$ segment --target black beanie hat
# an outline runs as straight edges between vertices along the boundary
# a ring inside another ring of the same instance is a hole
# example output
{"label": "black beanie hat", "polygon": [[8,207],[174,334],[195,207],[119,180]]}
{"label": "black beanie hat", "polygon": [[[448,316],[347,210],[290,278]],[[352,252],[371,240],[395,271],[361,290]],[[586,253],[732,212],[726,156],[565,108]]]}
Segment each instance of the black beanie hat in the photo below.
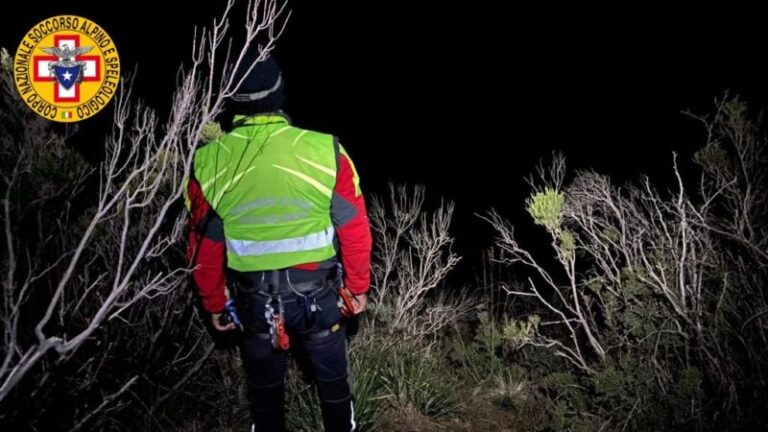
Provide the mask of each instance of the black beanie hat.
{"label": "black beanie hat", "polygon": [[253,67],[243,81],[237,92],[233,95],[229,103],[231,112],[235,114],[251,115],[260,113],[275,112],[282,108],[285,98],[280,68],[274,57],[270,56],[254,65],[252,64],[258,59],[259,55],[258,49],[251,49],[245,55],[239,67],[234,74],[235,79],[239,80],[249,69],[253,65]]}

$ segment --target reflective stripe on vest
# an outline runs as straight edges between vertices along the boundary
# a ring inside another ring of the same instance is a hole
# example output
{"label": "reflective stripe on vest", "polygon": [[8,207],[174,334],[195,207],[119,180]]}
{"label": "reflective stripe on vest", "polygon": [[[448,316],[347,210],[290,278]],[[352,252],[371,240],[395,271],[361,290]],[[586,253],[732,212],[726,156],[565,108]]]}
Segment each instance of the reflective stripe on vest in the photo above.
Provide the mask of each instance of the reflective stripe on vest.
{"label": "reflective stripe on vest", "polygon": [[257,256],[278,253],[282,253],[310,251],[333,245],[333,241],[335,232],[334,227],[330,228],[320,232],[310,234],[305,236],[280,240],[262,241],[255,241],[231,239],[226,240],[228,250],[239,256]]}

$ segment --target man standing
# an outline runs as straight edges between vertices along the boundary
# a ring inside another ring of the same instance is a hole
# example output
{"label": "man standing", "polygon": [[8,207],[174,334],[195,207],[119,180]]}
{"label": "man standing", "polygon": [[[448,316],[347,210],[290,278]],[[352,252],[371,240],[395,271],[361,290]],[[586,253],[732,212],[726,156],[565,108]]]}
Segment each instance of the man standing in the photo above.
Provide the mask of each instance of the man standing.
{"label": "man standing", "polygon": [[[190,211],[188,256],[194,266],[193,276],[205,310],[211,314],[212,324],[219,331],[231,331],[238,327],[235,322],[227,322],[228,297],[233,299],[243,332],[241,351],[247,377],[253,423],[251,431],[284,431],[284,381],[289,345],[299,349],[308,357],[320,397],[325,431],[352,431],[356,429],[353,402],[348,380],[345,328],[341,325],[342,309],[356,315],[364,310],[370,279],[371,235],[363,197],[354,165],[345,150],[333,136],[294,127],[281,109],[284,100],[283,81],[278,65],[273,58],[257,63],[248,74],[248,69],[259,56],[253,51],[244,60],[235,77],[246,76],[238,92],[232,97],[230,108],[235,115],[231,132],[197,149],[188,189],[187,204]],[[350,295],[352,310],[345,309],[337,291],[342,285]]]}

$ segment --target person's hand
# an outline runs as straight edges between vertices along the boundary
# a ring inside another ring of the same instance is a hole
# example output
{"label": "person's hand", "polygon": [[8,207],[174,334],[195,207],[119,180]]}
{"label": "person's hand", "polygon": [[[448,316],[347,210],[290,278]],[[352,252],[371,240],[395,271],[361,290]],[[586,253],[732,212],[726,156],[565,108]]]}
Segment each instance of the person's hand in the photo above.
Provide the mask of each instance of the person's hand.
{"label": "person's hand", "polygon": [[231,331],[236,329],[236,326],[232,321],[225,325],[222,325],[220,320],[223,313],[211,313],[211,323],[215,329],[221,332]]}
{"label": "person's hand", "polygon": [[[214,328],[220,332],[224,332],[233,330],[237,328],[235,323],[228,319],[228,324],[224,325],[221,324],[221,316],[228,313],[226,310],[221,313],[211,313],[211,321]],[[225,296],[228,302],[230,298],[229,290],[225,284],[224,291]]]}
{"label": "person's hand", "polygon": [[354,301],[353,300],[354,308],[354,315],[358,315],[364,311],[366,307],[367,301],[367,294],[363,293],[364,294],[353,295]]}

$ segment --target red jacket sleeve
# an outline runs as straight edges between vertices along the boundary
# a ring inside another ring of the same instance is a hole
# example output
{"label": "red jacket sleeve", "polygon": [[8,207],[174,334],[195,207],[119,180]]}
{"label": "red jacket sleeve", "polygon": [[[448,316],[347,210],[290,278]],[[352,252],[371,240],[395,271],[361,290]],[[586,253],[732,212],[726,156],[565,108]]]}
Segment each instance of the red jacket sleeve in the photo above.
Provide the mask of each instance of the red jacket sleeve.
{"label": "red jacket sleeve", "polygon": [[225,280],[226,255],[222,221],[206,200],[197,179],[191,178],[188,184],[187,193],[187,202],[189,213],[187,228],[188,233],[187,258],[193,268],[192,274],[198,293],[201,297],[204,309],[211,313],[218,313],[224,310],[226,305]]}
{"label": "red jacket sleeve", "polygon": [[364,198],[358,186],[359,182],[352,162],[344,151],[339,156],[339,163],[336,184],[333,194],[331,213],[340,247],[340,253],[344,276],[344,284],[353,294],[361,294],[367,292],[370,284],[371,257],[372,239]]}

